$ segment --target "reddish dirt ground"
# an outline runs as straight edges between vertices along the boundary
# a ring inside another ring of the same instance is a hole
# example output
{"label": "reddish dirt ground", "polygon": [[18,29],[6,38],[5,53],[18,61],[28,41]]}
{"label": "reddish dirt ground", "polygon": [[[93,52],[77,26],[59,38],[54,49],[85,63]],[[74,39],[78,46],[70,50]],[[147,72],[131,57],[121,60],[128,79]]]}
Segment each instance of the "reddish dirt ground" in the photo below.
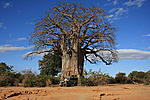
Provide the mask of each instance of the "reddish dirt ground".
{"label": "reddish dirt ground", "polygon": [[138,85],[134,85],[128,84],[120,85],[115,84],[115,85],[100,86],[88,87],[50,87],[38,88],[34,87],[34,88],[15,87],[0,87],[0,100],[150,100],[150,86]]}

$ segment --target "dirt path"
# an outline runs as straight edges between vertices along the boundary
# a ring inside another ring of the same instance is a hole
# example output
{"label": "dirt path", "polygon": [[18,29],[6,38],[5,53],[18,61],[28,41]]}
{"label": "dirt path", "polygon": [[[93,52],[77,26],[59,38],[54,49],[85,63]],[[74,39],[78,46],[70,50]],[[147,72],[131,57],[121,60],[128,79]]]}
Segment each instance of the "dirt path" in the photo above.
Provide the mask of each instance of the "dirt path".
{"label": "dirt path", "polygon": [[131,85],[125,84],[127,85],[111,85],[105,86],[87,87],[54,87],[36,88],[32,88],[14,87],[5,87],[7,88],[1,87],[0,90],[0,100],[150,100],[150,86],[136,85]]}

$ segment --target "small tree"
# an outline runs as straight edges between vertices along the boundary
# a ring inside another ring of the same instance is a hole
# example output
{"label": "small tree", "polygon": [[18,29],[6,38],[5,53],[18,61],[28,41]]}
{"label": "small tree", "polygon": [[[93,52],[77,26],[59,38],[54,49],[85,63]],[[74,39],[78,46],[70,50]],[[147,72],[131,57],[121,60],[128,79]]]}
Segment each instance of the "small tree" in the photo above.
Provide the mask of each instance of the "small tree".
{"label": "small tree", "polygon": [[36,86],[36,82],[34,81],[36,81],[36,77],[34,73],[31,72],[33,71],[28,70],[27,71],[23,71],[24,75],[24,77],[22,81],[24,87],[32,87]]}
{"label": "small tree", "polygon": [[115,79],[117,83],[122,83],[120,84],[127,83],[127,78],[125,73],[119,72],[118,74],[117,72]]}
{"label": "small tree", "polygon": [[12,70],[13,66],[9,66],[5,63],[1,62],[0,65],[0,75],[2,73],[9,72],[14,71]]}
{"label": "small tree", "polygon": [[21,74],[19,73],[13,72],[13,66],[9,66],[5,63],[1,62],[0,65],[0,86],[17,86],[21,81],[20,82],[21,79],[20,78]]}
{"label": "small tree", "polygon": [[51,75],[52,77],[56,76],[60,71],[61,73],[61,65],[62,65],[61,61],[61,57],[59,52],[58,51],[54,51],[52,54],[51,52],[44,56],[42,60],[39,60],[39,65],[40,75],[48,75],[46,76]]}
{"label": "small tree", "polygon": [[148,71],[147,71],[145,76],[144,79],[144,84],[149,85],[150,85],[150,70]]}
{"label": "small tree", "polygon": [[136,71],[132,71],[128,76],[131,80],[133,83],[143,83],[144,81],[144,77],[145,79],[146,73],[145,72],[141,72],[140,70],[140,72]]}

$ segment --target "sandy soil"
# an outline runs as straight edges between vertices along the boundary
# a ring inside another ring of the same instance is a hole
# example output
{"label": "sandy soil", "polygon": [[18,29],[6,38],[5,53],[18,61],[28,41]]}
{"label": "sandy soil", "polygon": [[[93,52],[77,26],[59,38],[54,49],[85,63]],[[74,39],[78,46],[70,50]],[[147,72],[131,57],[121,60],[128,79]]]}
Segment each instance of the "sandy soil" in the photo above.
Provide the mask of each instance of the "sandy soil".
{"label": "sandy soil", "polygon": [[150,100],[150,86],[138,85],[132,85],[126,84],[124,85],[111,85],[105,86],[87,87],[53,87],[37,88],[33,88],[15,87],[1,87],[0,90],[0,100]]}

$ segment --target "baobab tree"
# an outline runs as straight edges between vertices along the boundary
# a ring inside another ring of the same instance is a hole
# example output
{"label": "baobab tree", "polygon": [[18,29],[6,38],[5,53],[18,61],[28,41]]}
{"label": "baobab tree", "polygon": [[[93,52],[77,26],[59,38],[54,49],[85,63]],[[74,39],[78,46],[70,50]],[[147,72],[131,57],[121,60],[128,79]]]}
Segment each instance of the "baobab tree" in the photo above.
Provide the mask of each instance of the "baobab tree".
{"label": "baobab tree", "polygon": [[62,72],[61,70],[62,79],[69,76],[73,75],[77,75],[79,79],[83,72],[84,60],[88,61],[91,63],[97,63],[97,61],[101,61],[108,65],[112,64],[112,63],[117,61],[117,54],[115,46],[116,44],[115,39],[114,28],[105,18],[105,11],[100,8],[90,8],[82,7],[81,5],[68,3],[60,3],[60,4],[54,7],[53,7],[49,10],[48,11],[45,16],[38,20],[35,26],[35,30],[32,34],[31,36],[32,42],[36,49],[32,52],[27,55],[31,55],[35,53],[52,52],[56,50],[58,50],[60,53],[62,60]]}

